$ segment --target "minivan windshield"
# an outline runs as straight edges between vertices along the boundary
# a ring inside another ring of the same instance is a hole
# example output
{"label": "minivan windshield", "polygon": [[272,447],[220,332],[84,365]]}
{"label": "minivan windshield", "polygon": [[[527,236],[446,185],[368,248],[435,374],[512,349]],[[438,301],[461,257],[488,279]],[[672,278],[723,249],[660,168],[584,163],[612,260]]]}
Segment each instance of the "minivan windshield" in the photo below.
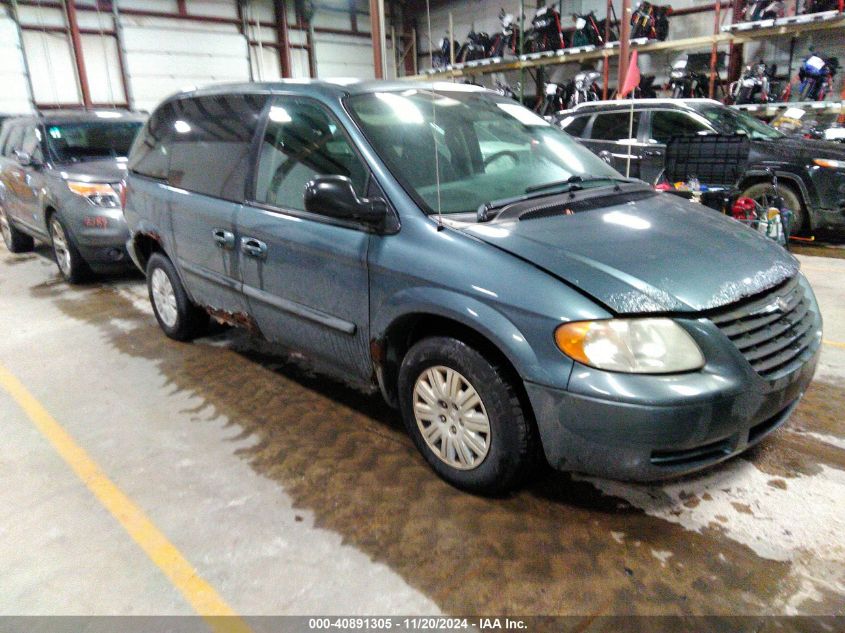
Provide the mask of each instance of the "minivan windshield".
{"label": "minivan windshield", "polygon": [[569,182],[579,181],[579,188],[598,187],[623,178],[620,174],[569,136],[514,101],[479,91],[457,90],[429,90],[414,88],[403,91],[366,93],[348,98],[347,105],[368,139],[399,181],[428,213],[440,212],[446,214],[474,212],[485,203],[543,190],[554,193]]}
{"label": "minivan windshield", "polygon": [[51,154],[57,163],[70,163],[108,158],[126,157],[137,133],[143,124],[138,121],[95,121],[91,122],[76,122],[45,125],[47,142]]}
{"label": "minivan windshield", "polygon": [[697,111],[701,114],[715,127],[717,132],[721,134],[745,134],[756,140],[767,140],[783,138],[783,134],[765,123],[745,113],[723,106],[712,104],[698,106]]}

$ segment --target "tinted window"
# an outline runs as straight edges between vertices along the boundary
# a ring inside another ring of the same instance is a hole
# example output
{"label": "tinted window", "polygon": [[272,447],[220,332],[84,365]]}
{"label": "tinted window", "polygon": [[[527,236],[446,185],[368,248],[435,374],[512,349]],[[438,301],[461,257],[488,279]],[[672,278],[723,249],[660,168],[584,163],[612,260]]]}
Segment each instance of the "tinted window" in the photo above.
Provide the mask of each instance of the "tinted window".
{"label": "tinted window", "polygon": [[190,191],[234,201],[244,200],[246,178],[249,168],[250,149],[266,99],[263,95],[240,94],[236,95],[220,95],[182,99],[175,102],[171,118],[173,132],[170,144],[169,184]]}
{"label": "tinted window", "polygon": [[[590,138],[594,140],[606,140],[615,141],[629,138],[630,112],[619,112],[598,114],[593,123]],[[635,112],[633,119],[633,133],[630,135],[636,139],[640,116],[640,112]]]}
{"label": "tinted window", "polygon": [[72,163],[107,158],[126,157],[142,123],[135,121],[88,121],[69,123],[46,123],[47,143],[51,154],[58,163]]}
{"label": "tinted window", "polygon": [[175,133],[173,125],[175,120],[175,102],[171,101],[160,106],[152,115],[142,130],[137,136],[130,152],[128,166],[130,171],[137,174],[161,180],[166,179],[169,165],[169,147],[172,137]]}
{"label": "tinted window", "polygon": [[268,123],[261,146],[255,196],[256,200],[282,208],[304,210],[304,192],[306,183],[319,175],[340,175],[350,178],[357,193],[364,196],[368,171],[356,154],[337,121],[323,108],[311,101],[280,98],[271,106]]}
{"label": "tinted window", "polygon": [[690,135],[694,135],[700,132],[710,132],[706,125],[686,113],[677,111],[652,111],[652,128],[651,139],[660,143],[667,143],[672,136]]}
{"label": "tinted window", "polygon": [[568,120],[564,119],[565,124],[563,127],[564,131],[569,134],[576,137],[582,137],[587,123],[590,117],[588,116],[573,117]]}

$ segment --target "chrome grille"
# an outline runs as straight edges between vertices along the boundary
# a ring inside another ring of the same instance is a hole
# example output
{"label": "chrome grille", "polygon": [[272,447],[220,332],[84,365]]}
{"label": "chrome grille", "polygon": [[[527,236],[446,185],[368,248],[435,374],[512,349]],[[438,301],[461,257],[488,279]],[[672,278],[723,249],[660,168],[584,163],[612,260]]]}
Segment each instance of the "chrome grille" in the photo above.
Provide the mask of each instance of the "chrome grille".
{"label": "chrome grille", "polygon": [[762,296],[738,306],[734,305],[710,315],[710,319],[732,341],[758,374],[767,379],[774,380],[794,370],[800,363],[800,357],[812,342],[815,335],[814,325],[816,318],[810,298],[806,295],[797,275],[784,284]]}

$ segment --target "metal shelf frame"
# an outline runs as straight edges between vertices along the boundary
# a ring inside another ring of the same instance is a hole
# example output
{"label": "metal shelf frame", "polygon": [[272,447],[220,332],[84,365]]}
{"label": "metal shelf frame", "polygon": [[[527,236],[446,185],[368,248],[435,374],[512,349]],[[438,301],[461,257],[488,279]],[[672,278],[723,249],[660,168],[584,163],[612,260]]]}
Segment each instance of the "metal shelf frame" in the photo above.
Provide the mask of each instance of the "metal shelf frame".
{"label": "metal shelf frame", "polygon": [[[630,41],[630,51],[636,50],[642,54],[666,51],[685,51],[710,48],[714,53],[711,58],[711,97],[714,89],[714,80],[717,75],[715,50],[722,45],[729,45],[733,56],[735,48],[741,56],[741,44],[774,37],[793,36],[808,32],[841,28],[845,27],[845,12],[833,11],[823,13],[788,17],[751,23],[745,22],[721,26],[721,2],[714,6],[714,33],[709,35],[663,41],[639,39]],[[479,76],[487,74],[603,59],[604,67],[608,67],[610,60],[620,57],[622,46],[619,41],[600,46],[582,46],[555,51],[521,55],[515,59],[492,58],[448,66],[444,69],[431,70],[404,78],[409,80],[448,79]],[[741,68],[742,59],[737,63],[732,60],[729,68]],[[736,9],[734,15],[739,15]]]}

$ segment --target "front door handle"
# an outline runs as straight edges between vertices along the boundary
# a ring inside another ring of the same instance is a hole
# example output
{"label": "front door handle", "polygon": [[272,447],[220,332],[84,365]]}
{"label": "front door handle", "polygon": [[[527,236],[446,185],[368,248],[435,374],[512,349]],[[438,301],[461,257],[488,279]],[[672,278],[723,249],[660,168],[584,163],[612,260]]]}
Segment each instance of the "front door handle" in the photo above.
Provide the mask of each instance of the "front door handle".
{"label": "front door handle", "polygon": [[266,258],[268,249],[265,243],[255,238],[249,237],[245,237],[241,239],[241,251],[252,257],[262,259]]}
{"label": "front door handle", "polygon": [[214,241],[218,246],[228,250],[234,249],[235,239],[234,233],[223,229],[214,229],[212,233]]}

